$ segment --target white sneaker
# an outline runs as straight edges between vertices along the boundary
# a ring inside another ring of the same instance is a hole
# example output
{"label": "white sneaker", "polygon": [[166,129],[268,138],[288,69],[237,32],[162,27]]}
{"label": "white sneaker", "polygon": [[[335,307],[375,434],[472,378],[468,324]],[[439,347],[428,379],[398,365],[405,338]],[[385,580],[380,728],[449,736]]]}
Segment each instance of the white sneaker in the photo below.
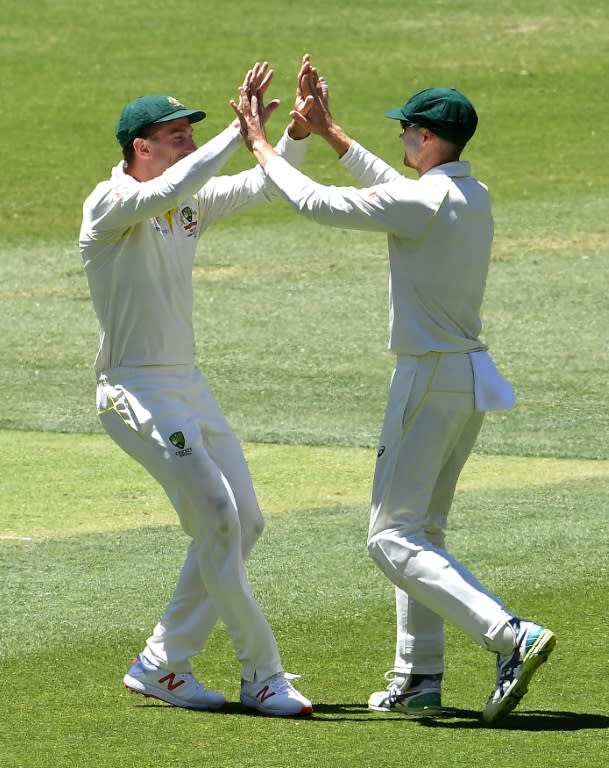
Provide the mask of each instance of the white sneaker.
{"label": "white sneaker", "polygon": [[440,714],[442,709],[441,700],[441,689],[442,673],[426,675],[420,674],[411,675],[397,670],[390,670],[384,674],[389,683],[386,690],[372,693],[368,701],[368,707],[373,710],[384,712],[396,712],[412,717],[428,717]]}
{"label": "white sneaker", "polygon": [[124,684],[130,691],[161,700],[175,706],[198,710],[219,710],[227,704],[225,697],[220,693],[206,688],[196,679],[192,673],[175,673],[152,665],[140,655],[134,661],[123,679]]}
{"label": "white sneaker", "polygon": [[249,708],[254,709],[263,714],[277,716],[300,716],[312,714],[313,710],[311,702],[295,689],[290,680],[299,677],[285,672],[280,672],[260,682],[249,682],[242,679],[241,684],[240,701]]}

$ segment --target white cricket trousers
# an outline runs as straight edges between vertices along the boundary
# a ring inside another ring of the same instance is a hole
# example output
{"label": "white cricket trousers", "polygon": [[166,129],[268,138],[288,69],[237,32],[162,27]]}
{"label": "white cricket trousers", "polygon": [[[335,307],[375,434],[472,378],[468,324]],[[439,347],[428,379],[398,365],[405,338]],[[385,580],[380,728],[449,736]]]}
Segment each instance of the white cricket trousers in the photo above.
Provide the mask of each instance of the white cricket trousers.
{"label": "white cricket trousers", "polygon": [[395,669],[413,674],[442,672],[444,667],[444,619],[448,620],[484,648],[503,652],[513,645],[513,633],[507,622],[513,616],[504,609],[500,600],[483,587],[469,570],[445,550],[445,531],[458,477],[476,441],[484,416],[474,405],[474,376],[469,355],[429,353],[419,357],[399,356],[393,372],[380,440],[373,484],[368,547],[371,557],[396,587],[397,634]]}
{"label": "white cricket trousers", "polygon": [[97,391],[97,406],[102,425],[111,438],[128,454],[141,464],[162,486],[175,509],[182,527],[192,541],[173,596],[147,643],[144,654],[149,661],[163,668],[184,672],[191,671],[190,658],[201,651],[218,618],[222,619],[230,635],[242,668],[242,677],[249,681],[262,680],[282,670],[280,654],[272,631],[250,588],[244,562],[264,526],[248,468],[239,442],[215,400],[203,374],[190,366],[166,367],[119,368],[106,371],[100,376]]}

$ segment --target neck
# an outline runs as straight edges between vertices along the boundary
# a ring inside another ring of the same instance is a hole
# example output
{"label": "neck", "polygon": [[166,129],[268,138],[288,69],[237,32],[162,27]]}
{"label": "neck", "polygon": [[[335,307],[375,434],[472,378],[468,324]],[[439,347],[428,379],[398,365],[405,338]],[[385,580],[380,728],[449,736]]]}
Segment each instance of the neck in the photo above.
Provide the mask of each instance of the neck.
{"label": "neck", "polygon": [[434,153],[428,157],[422,159],[415,169],[418,173],[421,176],[433,168],[440,165],[451,162],[455,162],[460,160],[460,152],[456,151],[452,151],[449,153]]}

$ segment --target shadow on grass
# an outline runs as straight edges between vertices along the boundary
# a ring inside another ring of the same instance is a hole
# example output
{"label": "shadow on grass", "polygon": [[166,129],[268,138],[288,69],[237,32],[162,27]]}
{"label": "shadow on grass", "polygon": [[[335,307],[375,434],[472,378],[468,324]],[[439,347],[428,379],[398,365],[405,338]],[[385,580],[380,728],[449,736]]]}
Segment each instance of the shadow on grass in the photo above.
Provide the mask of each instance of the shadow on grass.
{"label": "shadow on grass", "polygon": [[[390,720],[415,723],[421,727],[451,729],[491,729],[482,720],[479,710],[445,708],[441,716],[426,718],[409,718],[402,715],[371,712],[365,704],[315,704],[312,720],[330,722],[338,720],[371,721],[377,719],[384,722]],[[509,715],[505,720],[493,726],[492,730],[507,730],[537,732],[572,731],[609,728],[609,716],[596,713],[578,713],[566,711],[545,711],[540,710],[530,711],[523,710]]]}
{"label": "shadow on grass", "polygon": [[[340,721],[369,722],[376,720],[380,722],[395,721],[415,724],[421,727],[444,729],[483,729],[537,732],[569,731],[609,729],[609,716],[596,713],[578,713],[566,711],[537,710],[513,712],[504,720],[493,726],[485,725],[478,710],[451,708],[444,708],[443,713],[437,717],[419,718],[411,718],[398,714],[388,714],[371,711],[366,704],[353,703],[349,704],[336,703],[332,704],[316,703],[313,716],[305,716],[300,720],[319,723]],[[265,717],[254,710],[248,709],[238,702],[229,702],[223,709],[215,712],[197,713],[215,716],[237,715],[242,716]],[[139,704],[142,708],[153,709],[160,707],[183,712],[195,712],[167,705],[163,702],[148,700]]]}
{"label": "shadow on grass", "polygon": [[480,713],[476,711],[446,708],[441,717],[422,719],[418,721],[422,726],[434,728],[456,729],[479,728],[498,730],[529,731],[573,731],[593,729],[609,729],[609,716],[595,713],[578,713],[566,711],[537,710],[512,712],[506,719],[492,726],[488,726],[481,720]]}

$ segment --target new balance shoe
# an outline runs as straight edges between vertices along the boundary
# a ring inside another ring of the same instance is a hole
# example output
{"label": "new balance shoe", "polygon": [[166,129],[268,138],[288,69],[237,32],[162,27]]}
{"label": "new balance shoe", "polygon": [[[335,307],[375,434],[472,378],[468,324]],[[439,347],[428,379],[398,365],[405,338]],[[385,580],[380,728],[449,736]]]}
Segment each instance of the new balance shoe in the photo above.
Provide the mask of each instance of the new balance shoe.
{"label": "new balance shoe", "polygon": [[291,684],[290,680],[299,677],[282,671],[261,682],[249,682],[242,679],[241,684],[240,700],[244,705],[265,715],[280,716],[303,716],[312,714],[313,710],[311,702],[305,697]]}
{"label": "new balance shoe", "polygon": [[383,712],[395,712],[413,717],[429,717],[439,714],[441,710],[441,688],[442,674],[427,675],[417,674],[411,675],[395,670],[390,670],[385,673],[385,678],[390,682],[386,690],[372,693],[367,703],[370,709]]}
{"label": "new balance shoe", "polygon": [[516,645],[513,651],[504,655],[498,654],[496,667],[497,671],[496,686],[485,707],[481,718],[488,724],[492,724],[504,717],[516,707],[521,699],[527,692],[529,683],[533,675],[540,665],[544,663],[556,645],[555,635],[549,630],[532,622],[512,619],[512,624],[516,633]]}
{"label": "new balance shoe", "polygon": [[196,679],[192,673],[176,673],[151,665],[141,654],[134,661],[123,679],[124,684],[130,691],[161,700],[175,706],[198,710],[219,710],[227,704],[225,697],[220,693],[206,688]]}

